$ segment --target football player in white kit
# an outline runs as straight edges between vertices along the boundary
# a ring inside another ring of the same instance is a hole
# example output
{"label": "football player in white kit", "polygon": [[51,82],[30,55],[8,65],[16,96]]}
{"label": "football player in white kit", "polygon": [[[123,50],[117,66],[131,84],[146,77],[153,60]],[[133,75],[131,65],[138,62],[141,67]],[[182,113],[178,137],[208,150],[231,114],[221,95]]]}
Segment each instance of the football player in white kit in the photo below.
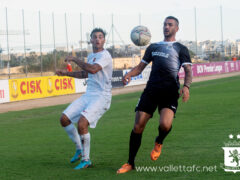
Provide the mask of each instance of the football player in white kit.
{"label": "football player in white kit", "polygon": [[[77,169],[76,170],[89,167],[91,165],[90,156],[90,134],[88,131],[88,126],[91,128],[95,128],[98,121],[101,117],[110,107],[112,95],[111,92],[112,84],[111,86],[112,72],[112,58],[109,52],[104,49],[105,37],[105,32],[100,28],[95,28],[91,33],[91,40],[93,51],[88,57],[87,64],[78,58],[70,56],[66,57],[65,62],[73,62],[77,64],[83,71],[73,72],[68,72],[59,70],[55,73],[60,76],[68,76],[78,78],[88,78],[87,83],[87,89],[85,94],[84,94],[73,102],[64,110],[60,119],[61,124],[67,133],[71,140],[75,143],[76,147],[76,152],[70,162],[73,163],[77,161],[81,158],[80,163],[73,169]],[[78,131],[75,126],[73,123],[77,123]]]}

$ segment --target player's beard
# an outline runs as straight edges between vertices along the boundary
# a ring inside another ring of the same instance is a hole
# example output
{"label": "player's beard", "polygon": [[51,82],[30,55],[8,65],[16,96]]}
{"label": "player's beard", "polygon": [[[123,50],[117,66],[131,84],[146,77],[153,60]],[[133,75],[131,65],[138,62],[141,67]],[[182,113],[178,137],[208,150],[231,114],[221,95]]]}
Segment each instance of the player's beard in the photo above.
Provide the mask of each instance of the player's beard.
{"label": "player's beard", "polygon": [[165,38],[169,38],[169,37],[173,36],[173,33],[169,31],[168,31],[166,35],[164,31],[164,36]]}
{"label": "player's beard", "polygon": [[164,33],[164,38],[171,39],[169,38],[175,37],[175,33],[174,32],[170,32],[167,34]]}

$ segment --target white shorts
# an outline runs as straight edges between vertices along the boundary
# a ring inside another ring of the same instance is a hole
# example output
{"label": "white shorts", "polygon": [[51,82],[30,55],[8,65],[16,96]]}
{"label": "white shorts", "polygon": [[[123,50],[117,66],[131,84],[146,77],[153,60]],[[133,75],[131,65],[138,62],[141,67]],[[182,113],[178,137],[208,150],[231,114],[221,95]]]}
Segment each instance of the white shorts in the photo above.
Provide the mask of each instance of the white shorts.
{"label": "white shorts", "polygon": [[88,120],[90,127],[91,128],[95,128],[98,121],[105,112],[110,108],[111,100],[111,96],[106,96],[98,94],[83,94],[82,96],[71,103],[63,112],[70,120],[73,123],[77,123],[79,120],[81,116],[83,116]]}

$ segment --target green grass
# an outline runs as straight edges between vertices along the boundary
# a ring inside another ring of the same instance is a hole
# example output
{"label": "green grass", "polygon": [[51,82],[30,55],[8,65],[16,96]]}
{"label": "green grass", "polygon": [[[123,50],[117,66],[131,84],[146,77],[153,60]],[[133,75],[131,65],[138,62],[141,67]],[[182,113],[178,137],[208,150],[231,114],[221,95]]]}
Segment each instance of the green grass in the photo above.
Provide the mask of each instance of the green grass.
{"label": "green grass", "polygon": [[191,97],[188,103],[182,103],[179,99],[179,105],[177,114],[173,124],[173,129],[165,141],[162,154],[159,160],[152,162],[149,155],[154,143],[154,139],[157,134],[158,121],[159,117],[156,112],[154,116],[149,122],[144,132],[141,147],[136,158],[136,166],[167,166],[172,165],[177,166],[181,165],[189,166],[193,165],[202,166],[217,166],[217,172],[140,172],[132,171],[126,174],[116,175],[116,171],[128,158],[128,149],[129,137],[134,121],[135,114],[134,109],[141,92],[115,96],[113,97],[111,109],[102,117],[95,129],[90,129],[91,135],[91,157],[94,167],[78,171],[72,170],[77,164],[70,164],[69,161],[75,150],[74,146],[59,123],[59,117],[67,105],[62,105],[16,112],[12,112],[0,114],[0,180],[11,179],[58,179],[142,179],[232,179],[239,179],[239,173],[226,173],[220,167],[220,163],[224,163],[224,154],[222,148],[227,140],[229,134],[237,135],[240,131],[240,76],[228,78],[197,83],[194,83],[191,88]]}

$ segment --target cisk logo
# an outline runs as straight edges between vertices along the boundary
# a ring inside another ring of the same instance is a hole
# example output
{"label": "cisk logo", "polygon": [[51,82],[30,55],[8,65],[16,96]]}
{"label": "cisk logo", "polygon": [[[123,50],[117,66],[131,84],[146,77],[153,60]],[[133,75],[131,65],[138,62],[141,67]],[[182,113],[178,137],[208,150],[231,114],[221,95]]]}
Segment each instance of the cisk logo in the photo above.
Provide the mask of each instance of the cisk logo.
{"label": "cisk logo", "polygon": [[48,93],[50,93],[50,95],[53,91],[53,82],[52,78],[48,78],[47,89]]}
{"label": "cisk logo", "polygon": [[238,141],[234,140],[234,135],[230,134],[229,137],[230,141],[226,143],[225,142],[225,147],[222,147],[224,151],[224,164],[221,164],[221,167],[227,172],[232,172],[237,173],[235,172],[240,172],[240,135],[239,133],[236,137]]}
{"label": "cisk logo", "polygon": [[13,80],[11,84],[12,88],[12,93],[11,94],[13,98],[17,98],[18,96],[18,84],[16,80]]}

